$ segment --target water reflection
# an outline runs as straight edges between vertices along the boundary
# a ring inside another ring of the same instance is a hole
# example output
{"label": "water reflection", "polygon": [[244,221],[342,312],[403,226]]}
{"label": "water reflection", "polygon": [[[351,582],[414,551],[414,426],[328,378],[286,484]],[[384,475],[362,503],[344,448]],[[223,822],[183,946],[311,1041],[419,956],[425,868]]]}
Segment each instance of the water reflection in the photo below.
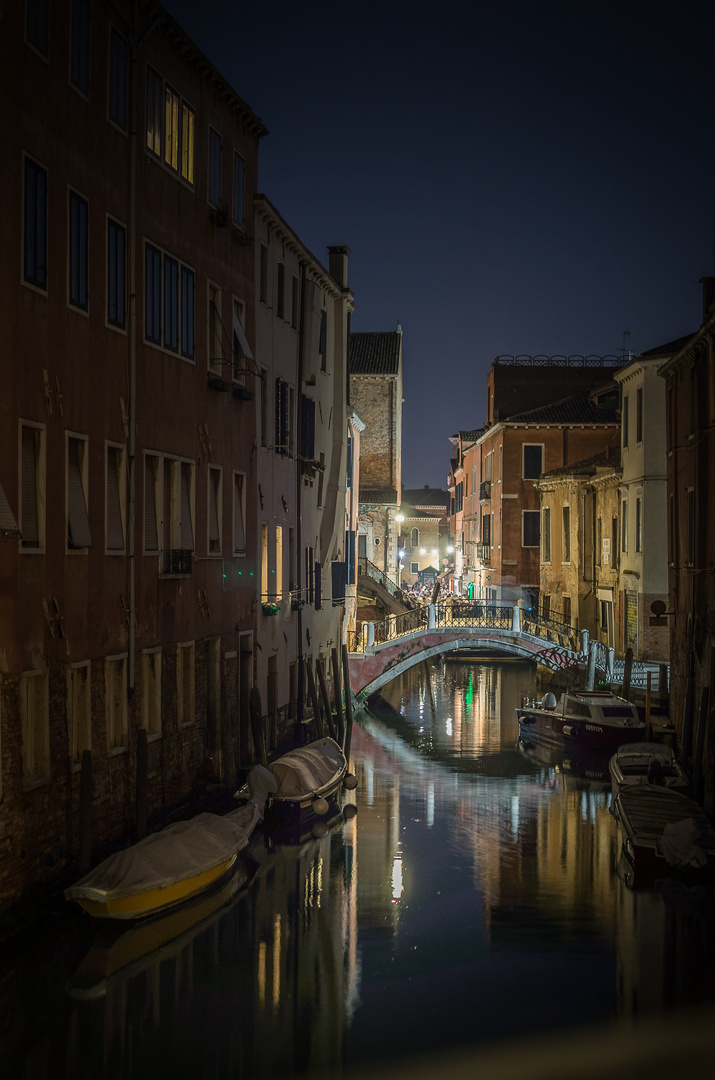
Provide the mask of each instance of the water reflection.
{"label": "water reflection", "polygon": [[353,734],[351,767],[360,785],[345,798],[350,810],[324,838],[283,846],[252,842],[240,873],[210,895],[162,920],[83,940],[75,956],[67,945],[81,922],[64,911],[65,937],[0,967],[0,1035],[0,1075],[54,1078],[59,1060],[65,1076],[148,1077],[327,1077],[466,1045],[481,1048],[528,1035],[601,1022],[635,1025],[654,1011],[715,997],[714,892],[673,886],[646,894],[630,891],[615,872],[621,840],[609,810],[610,786],[596,770],[517,746],[516,705],[533,690],[531,669],[523,665],[445,662],[421,666],[391,683],[373,712],[361,715]]}

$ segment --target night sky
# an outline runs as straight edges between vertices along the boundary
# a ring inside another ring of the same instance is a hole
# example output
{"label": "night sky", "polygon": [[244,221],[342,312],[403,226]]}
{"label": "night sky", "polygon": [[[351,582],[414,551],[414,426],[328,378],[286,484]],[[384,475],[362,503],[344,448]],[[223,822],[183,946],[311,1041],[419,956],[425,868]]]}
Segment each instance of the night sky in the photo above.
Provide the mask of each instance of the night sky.
{"label": "night sky", "polygon": [[646,350],[698,328],[701,317],[700,276],[715,274],[715,98],[712,75],[715,3],[681,3],[484,2],[308,4],[278,0],[165,0],[165,6],[270,130],[260,145],[259,186],[315,256],[327,266],[327,245],[344,244],[350,248],[349,283],[355,294],[354,330],[392,330],[400,323],[404,332],[403,483],[445,487],[451,434],[484,422],[486,373],[498,354],[607,354]]}

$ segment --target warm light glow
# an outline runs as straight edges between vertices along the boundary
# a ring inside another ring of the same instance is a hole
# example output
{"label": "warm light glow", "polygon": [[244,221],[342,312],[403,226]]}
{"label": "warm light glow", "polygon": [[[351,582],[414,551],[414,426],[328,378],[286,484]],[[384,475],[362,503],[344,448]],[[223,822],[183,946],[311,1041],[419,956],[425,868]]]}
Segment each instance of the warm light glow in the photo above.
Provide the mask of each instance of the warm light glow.
{"label": "warm light glow", "polygon": [[448,554],[450,554],[454,552],[454,548],[452,545],[448,545],[446,550]]}
{"label": "warm light glow", "polygon": [[419,550],[421,555],[423,555],[426,553],[426,549],[424,548],[420,548]]}
{"label": "warm light glow", "polygon": [[404,521],[405,519],[404,515],[400,513],[398,513],[395,518],[395,521],[400,523]]}
{"label": "warm light glow", "polygon": [[392,878],[392,894],[393,902],[397,902],[401,899],[403,890],[402,865],[402,854],[398,852],[395,856],[393,863]]}

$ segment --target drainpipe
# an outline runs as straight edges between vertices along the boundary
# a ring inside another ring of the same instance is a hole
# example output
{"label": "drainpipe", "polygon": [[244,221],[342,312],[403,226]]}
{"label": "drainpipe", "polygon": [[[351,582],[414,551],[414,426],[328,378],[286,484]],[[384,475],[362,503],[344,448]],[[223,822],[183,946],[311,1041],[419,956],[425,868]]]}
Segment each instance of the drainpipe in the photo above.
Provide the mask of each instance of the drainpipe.
{"label": "drainpipe", "polygon": [[303,730],[304,666],[303,641],[302,596],[302,564],[303,560],[302,543],[302,411],[303,381],[305,373],[305,329],[306,277],[305,262],[301,261],[299,265],[301,295],[298,331],[298,387],[300,399],[297,403],[296,432],[296,440],[298,451],[296,473],[296,580],[295,584],[299,602],[297,613],[297,655],[298,667],[297,690],[297,714],[293,740],[300,745]]}

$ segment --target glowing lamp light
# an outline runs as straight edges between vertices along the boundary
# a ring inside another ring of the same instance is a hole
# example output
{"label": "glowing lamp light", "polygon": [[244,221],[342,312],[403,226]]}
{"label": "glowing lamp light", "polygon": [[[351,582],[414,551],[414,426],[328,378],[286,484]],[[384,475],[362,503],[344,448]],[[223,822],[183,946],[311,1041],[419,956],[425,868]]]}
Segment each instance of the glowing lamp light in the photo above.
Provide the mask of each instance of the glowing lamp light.
{"label": "glowing lamp light", "polygon": [[426,549],[424,548],[420,548],[420,554],[423,555],[426,553]]}
{"label": "glowing lamp light", "polygon": [[402,867],[402,858],[399,852],[395,857],[393,862],[392,879],[392,897],[394,903],[401,899],[403,890]]}
{"label": "glowing lamp light", "polygon": [[454,548],[452,545],[448,545],[446,549],[447,553],[450,554],[454,552]]}
{"label": "glowing lamp light", "polygon": [[404,522],[405,518],[403,514],[402,513],[398,513],[395,517],[395,521],[399,523]]}

